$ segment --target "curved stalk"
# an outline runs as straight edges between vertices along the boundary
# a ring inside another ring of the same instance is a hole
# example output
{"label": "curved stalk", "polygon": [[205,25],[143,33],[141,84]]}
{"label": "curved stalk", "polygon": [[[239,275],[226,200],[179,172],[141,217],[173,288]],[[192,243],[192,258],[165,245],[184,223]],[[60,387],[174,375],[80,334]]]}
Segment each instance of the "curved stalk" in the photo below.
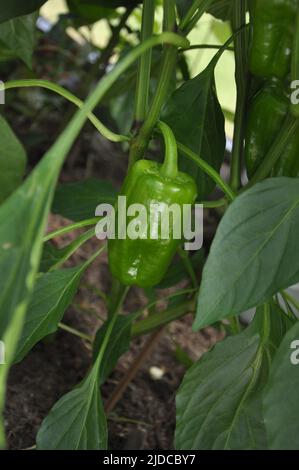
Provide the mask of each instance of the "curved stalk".
{"label": "curved stalk", "polygon": [[[18,80],[9,81],[4,84],[4,89],[7,90],[16,88],[27,87],[38,87],[46,89],[52,91],[61,96],[79,108],[82,108],[84,104],[80,99],[64,88],[56,84],[46,80],[28,79]],[[88,118],[100,133],[102,135],[109,140],[113,142],[119,142],[128,141],[131,139],[129,137],[117,134],[116,134],[108,129],[92,112],[87,115]]]}
{"label": "curved stalk", "polygon": [[159,121],[157,125],[161,132],[163,136],[165,144],[165,156],[163,164],[161,170],[161,172],[165,177],[174,178],[177,176],[178,170],[178,158],[177,145],[175,137],[170,127],[166,123]]}

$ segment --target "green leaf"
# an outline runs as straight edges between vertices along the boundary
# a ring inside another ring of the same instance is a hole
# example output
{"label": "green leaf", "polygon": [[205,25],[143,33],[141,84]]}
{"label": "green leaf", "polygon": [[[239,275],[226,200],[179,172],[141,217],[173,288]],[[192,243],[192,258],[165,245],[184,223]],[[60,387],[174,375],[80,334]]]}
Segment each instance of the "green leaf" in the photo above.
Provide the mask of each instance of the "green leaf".
{"label": "green leaf", "polygon": [[99,2],[95,0],[67,0],[67,4],[70,12],[75,15],[75,19],[79,19],[81,24],[86,24],[84,23],[90,24],[100,20],[104,18],[109,18],[115,15],[114,9],[110,7],[105,7],[101,6]]}
{"label": "green leaf", "polygon": [[107,426],[102,401],[100,394],[98,379],[98,364],[96,363],[87,377],[80,386],[63,396],[54,406],[47,417],[45,418],[37,435],[37,449],[42,450],[99,450],[107,448]]}
{"label": "green leaf", "polygon": [[[42,241],[48,213],[58,174],[66,150],[61,148],[61,153],[56,153],[53,147],[21,186],[4,203],[0,208],[0,219],[6,222],[0,225],[0,336],[6,347],[6,364],[0,367],[0,412],[2,412],[4,404],[6,376],[13,358],[18,339],[22,329],[25,313],[34,284],[36,272],[39,264]],[[0,447],[4,446],[4,435],[0,423]]]}
{"label": "green leaf", "polygon": [[51,241],[44,243],[41,259],[39,268],[39,272],[44,273],[48,271],[53,266],[60,262],[61,258],[61,249],[57,248]]}
{"label": "green leaf", "polygon": [[207,12],[216,18],[221,20],[223,21],[227,21],[231,20],[232,16],[233,6],[234,0],[214,0],[211,5],[207,8]]}
{"label": "green leaf", "polygon": [[277,350],[280,345],[283,338],[288,331],[294,324],[296,320],[292,318],[290,318],[278,304],[274,302],[271,302],[270,307],[270,320],[271,326],[270,333],[269,344],[268,348],[271,355],[273,357]]}
{"label": "green leaf", "polygon": [[299,444],[298,438],[299,432],[299,415],[298,400],[299,378],[299,366],[298,362],[299,356],[299,323],[298,321],[286,335],[276,354],[270,371],[270,375],[268,383],[264,393],[264,407],[265,421],[269,443],[269,448],[273,450],[299,450]]}
{"label": "green leaf", "polygon": [[39,276],[35,285],[32,298],[28,308],[22,333],[18,345],[14,362],[20,362],[35,344],[48,335],[56,331],[65,311],[70,304],[77,290],[80,279],[87,266],[86,263],[80,266],[44,274]]}
{"label": "green leaf", "polygon": [[[213,60],[204,71],[191,80],[186,81],[182,86],[173,93],[162,111],[162,118],[172,129],[177,140],[185,145],[199,155],[219,172],[224,159],[225,145],[224,117],[217,96],[215,87],[214,70],[215,64]],[[208,195],[215,187],[214,181],[209,177],[195,164],[181,155],[180,158],[180,168],[194,177],[197,183],[198,191],[198,198],[201,199]]]}
{"label": "green leaf", "polygon": [[27,158],[26,153],[22,145],[4,118],[0,114],[0,132],[1,136],[0,159],[0,204],[21,184],[24,175]]}
{"label": "green leaf", "polygon": [[40,264],[39,272],[45,272],[56,269],[62,265],[72,254],[76,252],[81,245],[94,236],[95,232],[94,227],[82,234],[70,243],[64,247],[60,249],[57,248],[50,242],[45,243]]}
{"label": "green leaf", "polygon": [[37,16],[34,12],[33,14],[19,17],[0,24],[0,41],[6,46],[18,57],[23,60],[26,65],[30,68],[32,68],[32,56],[34,51],[36,40],[36,24]]}
{"label": "green leaf", "polygon": [[39,9],[47,0],[25,0],[27,1],[13,0],[8,1],[6,0],[0,0],[0,23],[7,21],[16,17],[29,14]]}
{"label": "green leaf", "polygon": [[[165,277],[163,279],[155,288],[162,289],[168,288],[173,286],[184,279],[188,278],[190,276],[187,272],[184,264],[181,258],[178,259],[174,258],[169,268],[166,273]],[[204,258],[204,254],[203,250],[198,250],[194,255],[189,258],[194,269],[198,269],[203,264]]]}
{"label": "green leaf", "polygon": [[[114,326],[111,334],[111,338],[109,342],[102,361],[100,371],[100,384],[104,383],[111,373],[121,355],[122,355],[129,350],[131,335],[131,327],[133,322],[137,317],[136,313],[131,315],[119,315]],[[94,361],[98,354],[104,338],[106,334],[109,323],[107,320],[98,331],[94,342],[93,355]]]}
{"label": "green leaf", "polygon": [[263,303],[280,290],[298,282],[299,278],[299,178],[272,178],[256,185],[236,198],[225,214],[217,230],[203,273],[198,302],[194,328],[198,329],[234,314],[238,314],[250,308]]}
{"label": "green leaf", "polygon": [[62,184],[57,187],[52,207],[53,213],[57,213],[73,221],[79,221],[94,217],[96,208],[99,204],[106,203],[114,204],[117,193],[112,184],[107,181],[92,178],[87,180],[79,182]]}
{"label": "green leaf", "polygon": [[176,4],[178,12],[179,15],[181,19],[183,18],[190,8],[192,6],[193,0],[176,0]]}
{"label": "green leaf", "polygon": [[69,9],[71,13],[76,15],[82,23],[93,23],[101,19],[114,17],[118,14],[115,9],[119,7],[133,8],[139,3],[141,3],[136,0],[67,0],[67,4]]}
{"label": "green leaf", "polygon": [[247,329],[244,333],[224,340],[207,353],[187,372],[177,395],[177,424],[175,441],[176,449],[181,450],[210,450],[221,449],[242,450],[261,449],[266,447],[266,435],[262,415],[260,392],[263,383],[260,379],[263,359],[263,350],[260,343],[259,335],[253,335]]}
{"label": "green leaf", "polygon": [[113,309],[110,312],[110,321],[105,333],[105,339],[102,344],[90,373],[80,386],[61,398],[54,406],[43,422],[37,436],[37,449],[64,450],[98,450],[107,448],[107,428],[105,415],[99,391],[100,386],[99,375],[107,348],[120,307],[125,297],[128,290],[125,286],[119,286],[118,294],[114,301]]}
{"label": "green leaf", "polygon": [[232,19],[232,15],[234,6],[234,0],[214,0],[211,5],[207,8],[206,12],[210,14],[216,18],[221,20],[224,21],[229,21]]}
{"label": "green leaf", "polygon": [[[100,5],[104,7],[108,7],[115,8],[122,6],[127,8],[129,7],[133,7],[140,3],[142,3],[142,0],[92,0],[95,4],[96,2]],[[91,0],[87,0],[89,1]]]}

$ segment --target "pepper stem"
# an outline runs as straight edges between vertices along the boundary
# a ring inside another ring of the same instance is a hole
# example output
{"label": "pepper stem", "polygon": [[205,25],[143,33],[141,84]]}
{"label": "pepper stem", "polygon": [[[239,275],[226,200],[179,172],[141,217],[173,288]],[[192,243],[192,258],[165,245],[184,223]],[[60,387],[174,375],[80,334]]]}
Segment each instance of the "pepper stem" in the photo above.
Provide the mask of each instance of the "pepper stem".
{"label": "pepper stem", "polygon": [[177,145],[175,137],[172,130],[166,123],[160,121],[156,124],[163,136],[165,144],[165,156],[164,161],[162,165],[161,172],[165,177],[174,178],[177,176],[178,170],[178,156]]}

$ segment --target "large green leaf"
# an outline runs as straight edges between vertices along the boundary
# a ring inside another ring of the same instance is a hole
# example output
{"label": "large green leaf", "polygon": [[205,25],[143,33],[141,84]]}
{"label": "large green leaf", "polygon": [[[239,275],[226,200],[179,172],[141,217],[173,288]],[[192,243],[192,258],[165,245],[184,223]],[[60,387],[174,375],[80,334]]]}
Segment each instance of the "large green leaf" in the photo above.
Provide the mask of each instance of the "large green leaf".
{"label": "large green leaf", "polygon": [[[212,61],[208,67],[201,73],[191,80],[189,80],[173,93],[163,109],[162,116],[162,120],[168,123],[174,132],[176,139],[187,146],[216,169],[218,172],[224,160],[225,144],[224,117],[216,94],[214,74],[215,61]],[[214,181],[210,178],[195,164],[181,155],[180,158],[180,168],[194,177],[197,183],[199,200],[203,198],[209,194],[215,186]]]}
{"label": "large green leaf", "polygon": [[91,179],[79,182],[62,184],[57,187],[52,207],[52,211],[74,221],[79,221],[90,218],[95,217],[95,210],[98,205],[102,203],[107,203],[114,204],[117,193],[112,184],[107,181],[91,178]]}
{"label": "large green leaf", "polygon": [[32,56],[34,51],[36,40],[36,23],[37,15],[35,13],[28,15],[19,17],[0,24],[0,41],[6,46],[18,57],[23,60],[28,67],[32,69]]}
{"label": "large green leaf", "polygon": [[26,153],[22,145],[4,118],[0,114],[0,132],[1,136],[0,157],[0,204],[21,184],[25,172],[26,160],[27,160]]}
{"label": "large green leaf", "polygon": [[262,449],[267,447],[267,440],[262,403],[262,396],[268,379],[270,364],[287,331],[292,327],[293,322],[275,301],[258,308],[252,323],[245,331],[218,344],[201,358],[190,370],[186,375],[177,396],[177,421],[176,444],[179,449],[238,449],[242,450]]}
{"label": "large green leaf", "polygon": [[28,308],[22,333],[16,351],[15,362],[20,362],[36,343],[46,336],[56,331],[65,311],[70,304],[77,290],[80,279],[88,264],[84,263],[83,265],[73,268],[66,269],[40,275],[35,285],[32,298]]}
{"label": "large green leaf", "polygon": [[182,450],[226,449],[237,450],[261,449],[266,447],[266,434],[263,420],[260,393],[263,383],[260,379],[262,375],[263,353],[259,335],[246,332],[224,340],[207,353],[187,372],[177,395],[177,423],[175,443],[177,449]]}
{"label": "large green leaf", "polygon": [[0,23],[4,22],[19,16],[26,15],[35,11],[39,9],[47,0],[25,0],[27,1],[13,0],[8,1],[6,0],[0,0]]}
{"label": "large green leaf", "polygon": [[299,178],[272,178],[256,185],[235,199],[227,211],[219,226],[207,261],[203,271],[202,281],[198,301],[196,318],[194,328],[197,329],[234,314],[238,314],[247,309],[260,304],[264,302],[281,289],[288,287],[299,280]]}
{"label": "large green leaf", "polygon": [[98,376],[98,365],[96,362],[90,373],[80,386],[63,396],[54,406],[43,422],[37,436],[37,449],[44,450],[95,450],[106,449],[107,443],[107,426],[102,401],[100,394]]}
{"label": "large green leaf", "polygon": [[264,406],[265,420],[270,449],[289,450],[299,450],[299,412],[298,401],[299,379],[299,323],[298,321],[286,335],[275,356],[273,364],[270,370],[270,377],[264,395]]}
{"label": "large green leaf", "polygon": [[[65,153],[63,149],[60,154],[50,151],[36,167],[30,176],[0,208],[0,219],[5,222],[0,225],[0,283],[1,287],[0,298],[0,338],[4,341],[6,349],[6,364],[0,366],[0,411],[3,411],[6,379],[9,367],[14,357],[15,348],[22,329],[24,317],[33,288],[36,273],[39,263],[43,234],[45,230],[46,221],[59,170]],[[3,429],[0,429],[0,447],[4,445]]]}

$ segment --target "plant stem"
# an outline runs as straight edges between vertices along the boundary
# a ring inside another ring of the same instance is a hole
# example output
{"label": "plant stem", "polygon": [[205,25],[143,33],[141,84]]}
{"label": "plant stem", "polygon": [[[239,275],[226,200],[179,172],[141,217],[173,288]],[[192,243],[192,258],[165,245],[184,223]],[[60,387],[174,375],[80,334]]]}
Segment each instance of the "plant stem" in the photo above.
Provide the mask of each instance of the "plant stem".
{"label": "plant stem", "polygon": [[[199,45],[193,44],[188,47],[189,48],[179,49],[178,52],[181,53],[193,50],[202,49],[214,49],[218,50],[222,48],[223,46],[223,44],[218,45],[216,44],[197,44]],[[231,47],[229,46],[225,49],[228,51],[234,51],[234,47]]]}
{"label": "plant stem", "polygon": [[226,206],[228,202],[226,198],[222,198],[214,201],[202,201],[198,202],[203,206],[204,209],[217,208],[221,207]]}
{"label": "plant stem", "polygon": [[198,284],[195,272],[192,265],[190,258],[188,255],[188,252],[187,252],[180,246],[178,250],[178,253],[184,265],[185,269],[189,276],[193,286],[195,287],[193,288],[198,288]]}
{"label": "plant stem", "polygon": [[[115,300],[113,311],[110,312],[110,319],[107,328],[105,336],[103,339],[98,355],[95,362],[95,367],[99,368],[103,359],[106,349],[110,339],[110,337],[120,309],[125,298],[130,288],[126,286],[122,286]],[[99,377],[99,373],[98,375],[97,377]]]}
{"label": "plant stem", "polygon": [[163,136],[165,144],[165,156],[164,161],[162,165],[161,172],[165,177],[174,178],[178,175],[178,156],[176,140],[174,135],[170,127],[166,123],[159,121],[157,125]]}
{"label": "plant stem", "polygon": [[119,23],[113,28],[108,21],[111,31],[111,36],[105,48],[101,53],[99,57],[93,65],[80,90],[80,96],[86,94],[89,90],[94,80],[100,80],[105,74],[110,60],[115,48],[119,43],[121,30],[125,27],[126,23],[134,8],[135,7],[128,7],[124,12],[120,19]]}
{"label": "plant stem", "polygon": [[[6,82],[4,86],[5,90],[16,88],[25,87],[38,87],[50,90],[63,97],[72,103],[79,108],[82,108],[84,104],[81,100],[67,90],[60,86],[54,83],[45,80],[27,79],[22,80],[15,80]],[[119,142],[128,141],[131,139],[129,137],[117,134],[111,131],[91,112],[87,116],[88,118],[100,133],[102,135],[109,140],[113,142]]]}
{"label": "plant stem", "polygon": [[[177,48],[173,45],[165,44],[162,61],[162,66],[156,91],[147,116],[138,133],[132,140],[131,145],[129,159],[129,168],[139,159],[142,158],[148,146],[149,141],[154,128],[159,118],[162,106],[164,103],[168,93],[170,81],[174,73],[177,57]],[[175,28],[175,4],[174,0],[164,0],[165,31],[173,31]]]}
{"label": "plant stem", "polygon": [[[139,62],[139,68],[137,78],[136,100],[135,111],[135,119],[138,123],[144,121],[148,108],[148,103],[150,79],[152,51],[150,50],[143,54]],[[144,0],[143,5],[141,37],[141,43],[152,36],[153,32],[155,12],[155,8],[156,0]]]}
{"label": "plant stem", "polygon": [[87,226],[94,225],[102,218],[99,217],[93,217],[95,218],[87,219],[74,223],[65,227],[62,227],[52,232],[51,232],[44,236],[43,241],[44,242],[46,242],[52,239],[62,235],[68,233],[77,229],[83,228]]}
{"label": "plant stem", "polygon": [[60,329],[61,329],[75,336],[79,337],[84,340],[89,341],[87,342],[92,343],[92,337],[69,326],[61,322],[58,325]]}
{"label": "plant stem", "polygon": [[263,328],[263,332],[262,341],[264,345],[268,340],[270,335],[270,326],[271,328],[270,319],[270,305],[269,303],[265,303],[264,306],[264,311]]}
{"label": "plant stem", "polygon": [[[247,63],[247,34],[239,34],[234,37],[235,61],[235,72],[237,91],[237,98],[234,125],[234,130],[233,145],[231,161],[231,172],[230,181],[232,189],[236,191],[239,189],[241,177],[241,163],[243,154],[246,113],[248,72]],[[234,32],[238,31],[246,25],[246,2],[243,0],[234,0],[233,17],[232,24]]]}
{"label": "plant stem", "polygon": [[212,2],[212,0],[194,0],[194,1],[189,9],[185,15],[182,19],[179,25],[179,29],[182,31],[187,31],[190,23],[195,14],[198,15],[199,11],[201,13],[200,16],[202,15]]}
{"label": "plant stem", "polygon": [[240,325],[239,318],[236,316],[234,316],[230,318],[230,325],[232,334],[234,334],[235,335],[240,333],[241,329],[240,330]]}
{"label": "plant stem", "polygon": [[149,355],[160,338],[163,333],[162,329],[154,332],[149,339],[133,363],[127,371],[123,378],[117,386],[110,397],[105,406],[106,414],[112,411],[120,399],[127,388],[129,384],[134,378],[146,359]]}
{"label": "plant stem", "polygon": [[185,15],[181,21],[179,25],[179,29],[185,33],[188,34],[193,28],[202,15],[212,2],[214,0],[194,0],[194,1],[190,8]]}
{"label": "plant stem", "polygon": [[202,170],[212,178],[215,182],[224,192],[231,201],[236,197],[235,193],[230,187],[221,177],[216,170],[201,158],[194,152],[184,145],[177,141],[178,148],[183,154],[191,160],[195,162]]}
{"label": "plant stem", "polygon": [[134,324],[131,331],[132,337],[140,336],[148,333],[158,328],[167,324],[184,316],[194,310],[194,300],[189,300],[177,305],[172,306],[161,312],[155,313],[144,319]]}

